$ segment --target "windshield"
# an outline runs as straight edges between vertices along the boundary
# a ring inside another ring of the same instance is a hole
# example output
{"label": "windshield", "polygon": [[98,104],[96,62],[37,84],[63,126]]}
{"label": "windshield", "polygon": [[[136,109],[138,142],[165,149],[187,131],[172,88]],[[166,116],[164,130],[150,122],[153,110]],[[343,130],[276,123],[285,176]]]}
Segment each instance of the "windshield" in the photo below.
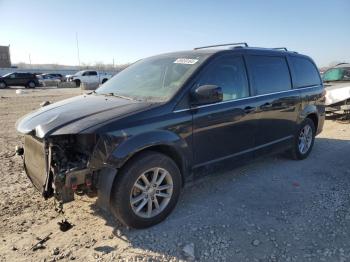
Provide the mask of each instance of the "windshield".
{"label": "windshield", "polygon": [[80,75],[81,75],[86,71],[79,71],[74,74],[75,76]]}
{"label": "windshield", "polygon": [[350,79],[350,67],[346,67],[342,68],[333,68],[326,71],[323,75],[323,81],[349,81]]}
{"label": "windshield", "polygon": [[170,55],[152,57],[141,60],[133,64],[116,75],[96,90],[96,94],[112,94],[131,98],[137,100],[150,100],[162,102],[169,100],[199,66],[209,55],[187,55],[183,56],[168,56]]}
{"label": "windshield", "polygon": [[5,74],[1,77],[6,77],[12,74],[13,73],[8,73],[6,74]]}

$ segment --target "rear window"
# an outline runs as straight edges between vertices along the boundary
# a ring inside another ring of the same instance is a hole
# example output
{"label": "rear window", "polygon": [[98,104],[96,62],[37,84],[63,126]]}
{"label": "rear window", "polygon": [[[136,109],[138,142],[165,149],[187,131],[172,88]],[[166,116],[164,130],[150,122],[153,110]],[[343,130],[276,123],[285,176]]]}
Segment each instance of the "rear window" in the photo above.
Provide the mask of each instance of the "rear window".
{"label": "rear window", "polygon": [[321,79],[320,79],[318,71],[314,64],[309,60],[305,58],[299,57],[291,57],[290,59],[292,63],[295,74],[295,80],[294,78],[295,86],[295,87],[299,88],[322,84],[321,83]]}
{"label": "rear window", "polygon": [[261,56],[249,56],[248,59],[248,63],[251,76],[252,80],[252,85],[255,90],[257,95],[273,93],[282,91],[286,91],[291,89],[291,82],[290,75],[287,63],[285,57]]}

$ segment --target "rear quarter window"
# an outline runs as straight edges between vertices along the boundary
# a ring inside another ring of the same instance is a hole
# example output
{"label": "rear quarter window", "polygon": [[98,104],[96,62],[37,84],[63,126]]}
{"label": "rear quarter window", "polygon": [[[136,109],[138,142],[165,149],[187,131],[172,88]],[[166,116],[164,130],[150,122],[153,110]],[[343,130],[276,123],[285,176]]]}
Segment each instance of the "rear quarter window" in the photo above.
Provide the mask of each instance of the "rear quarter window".
{"label": "rear quarter window", "polygon": [[286,91],[291,89],[291,81],[289,69],[285,57],[271,56],[249,56],[247,60],[251,79],[252,85],[257,95],[273,93],[282,91]]}
{"label": "rear quarter window", "polygon": [[315,66],[309,59],[301,57],[290,57],[290,60],[292,64],[294,72],[294,84],[296,88],[299,88],[312,86],[321,84],[321,80],[319,76],[318,70]]}

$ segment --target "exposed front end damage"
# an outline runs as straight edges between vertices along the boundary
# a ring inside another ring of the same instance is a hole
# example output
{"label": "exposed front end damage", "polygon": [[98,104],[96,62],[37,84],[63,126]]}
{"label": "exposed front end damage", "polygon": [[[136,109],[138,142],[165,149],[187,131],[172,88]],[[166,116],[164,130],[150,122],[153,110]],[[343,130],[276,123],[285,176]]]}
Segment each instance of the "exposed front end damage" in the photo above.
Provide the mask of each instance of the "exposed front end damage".
{"label": "exposed front end damage", "polygon": [[88,135],[80,134],[78,135],[72,135],[54,136],[43,139],[39,139],[30,135],[25,135],[24,154],[24,164],[26,172],[34,185],[42,194],[45,199],[54,197],[62,203],[65,203],[74,200],[74,193],[81,194],[86,194],[90,196],[96,195],[98,178],[96,169],[90,166],[94,148],[97,138],[95,135]]}

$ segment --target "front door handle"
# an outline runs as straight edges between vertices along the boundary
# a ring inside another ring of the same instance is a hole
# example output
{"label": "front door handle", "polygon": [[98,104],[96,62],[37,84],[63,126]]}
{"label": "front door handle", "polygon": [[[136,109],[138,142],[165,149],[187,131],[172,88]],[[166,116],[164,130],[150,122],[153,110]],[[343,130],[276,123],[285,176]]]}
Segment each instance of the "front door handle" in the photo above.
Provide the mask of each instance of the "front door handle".
{"label": "front door handle", "polygon": [[248,106],[244,108],[244,112],[247,113],[247,114],[252,112],[256,110],[256,107],[254,107]]}

